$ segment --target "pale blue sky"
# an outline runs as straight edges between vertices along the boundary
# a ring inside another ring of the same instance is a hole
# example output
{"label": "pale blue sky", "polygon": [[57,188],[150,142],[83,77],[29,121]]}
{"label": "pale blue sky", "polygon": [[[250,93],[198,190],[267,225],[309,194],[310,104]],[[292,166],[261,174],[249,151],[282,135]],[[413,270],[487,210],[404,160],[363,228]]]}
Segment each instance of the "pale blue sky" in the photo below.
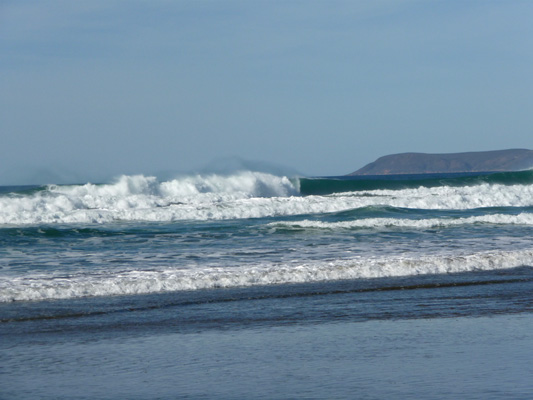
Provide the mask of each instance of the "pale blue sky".
{"label": "pale blue sky", "polygon": [[385,154],[411,151],[436,153],[533,147],[533,1],[249,1],[47,1],[1,0],[0,7],[0,184],[44,183],[48,181],[103,181],[115,175],[199,170],[216,159],[232,156],[284,165],[310,175],[339,175],[349,173]]}

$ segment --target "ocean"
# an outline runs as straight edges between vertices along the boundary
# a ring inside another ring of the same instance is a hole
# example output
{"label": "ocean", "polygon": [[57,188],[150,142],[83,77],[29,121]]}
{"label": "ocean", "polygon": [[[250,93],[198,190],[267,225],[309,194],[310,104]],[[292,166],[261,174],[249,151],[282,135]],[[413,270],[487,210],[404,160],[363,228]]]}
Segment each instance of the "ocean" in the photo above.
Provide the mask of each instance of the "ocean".
{"label": "ocean", "polygon": [[111,183],[0,187],[0,399],[35,399],[310,398],[421,398],[522,399],[533,398],[533,171],[492,173],[308,178],[278,176],[262,172],[244,171],[226,175],[188,175],[165,181],[149,176],[121,176]]}

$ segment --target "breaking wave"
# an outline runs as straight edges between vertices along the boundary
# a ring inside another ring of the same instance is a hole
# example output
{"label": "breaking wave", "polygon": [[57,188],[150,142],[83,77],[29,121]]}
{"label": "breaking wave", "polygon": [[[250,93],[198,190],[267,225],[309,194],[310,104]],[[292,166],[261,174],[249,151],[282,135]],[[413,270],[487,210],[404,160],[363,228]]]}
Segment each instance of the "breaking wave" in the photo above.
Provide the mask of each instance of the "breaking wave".
{"label": "breaking wave", "polygon": [[[221,207],[228,206],[252,198],[257,199],[298,195],[298,191],[288,178],[256,172],[244,172],[229,176],[210,175],[206,176],[190,176],[159,183],[155,177],[137,176],[122,176],[115,183],[98,185],[89,183],[84,185],[50,185],[37,190],[8,193],[0,197],[0,224],[83,223],[102,223],[120,220],[145,221],[168,221],[184,219],[204,219],[239,218],[239,213],[226,213],[216,211]],[[242,216],[246,219],[246,209]]]}
{"label": "breaking wave", "polygon": [[[230,176],[212,175],[204,176],[200,175],[184,177],[162,182],[153,177],[139,176],[123,176],[113,183],[100,185],[91,184],[62,186],[55,185],[0,194],[0,225],[18,225],[88,223],[107,223],[116,221],[167,222],[183,220],[213,220],[258,218],[338,212],[375,206],[386,206],[412,209],[459,210],[494,207],[533,207],[533,184],[517,183],[491,183],[484,181],[475,185],[461,185],[421,186],[391,189],[383,188],[333,193],[326,195],[305,195],[302,188],[303,179],[294,179],[256,172],[242,172]],[[527,215],[523,215],[524,223],[530,223]]]}
{"label": "breaking wave", "polygon": [[519,251],[498,251],[456,255],[427,255],[416,257],[393,257],[357,258],[349,260],[326,261],[303,264],[263,264],[252,266],[210,268],[185,270],[168,268],[161,270],[140,271],[134,270],[117,273],[107,272],[66,276],[27,276],[14,279],[0,279],[0,302],[59,299],[100,296],[144,294],[177,291],[298,283],[353,279],[390,277],[467,272],[471,271],[507,269],[516,267],[533,265],[533,250],[521,250]]}

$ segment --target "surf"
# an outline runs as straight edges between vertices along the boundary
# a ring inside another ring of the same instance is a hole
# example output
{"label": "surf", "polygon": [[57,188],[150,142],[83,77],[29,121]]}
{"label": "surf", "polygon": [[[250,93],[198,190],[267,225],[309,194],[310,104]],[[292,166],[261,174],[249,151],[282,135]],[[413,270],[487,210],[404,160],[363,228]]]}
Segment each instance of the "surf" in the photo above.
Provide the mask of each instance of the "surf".
{"label": "surf", "polygon": [[55,185],[11,191],[0,195],[0,225],[11,226],[48,224],[104,224],[120,222],[170,222],[190,220],[198,221],[282,217],[340,212],[375,207],[389,207],[416,210],[461,210],[497,207],[533,207],[533,172],[507,173],[470,177],[448,177],[405,180],[367,179],[293,178],[249,171],[226,175],[191,175],[164,181],[148,176],[123,176],[109,184]]}
{"label": "surf", "polygon": [[416,257],[389,256],[379,257],[360,257],[344,260],[301,263],[294,265],[261,263],[254,265],[244,265],[237,267],[228,267],[193,269],[165,268],[158,270],[133,270],[116,272],[84,273],[70,275],[68,279],[62,275],[29,275],[16,279],[0,278],[0,302],[29,301],[124,295],[133,295],[157,293],[243,287],[267,286],[285,284],[308,283],[345,280],[455,273],[500,270],[532,265],[533,250],[518,250],[514,251],[494,251],[447,255],[424,255]]}

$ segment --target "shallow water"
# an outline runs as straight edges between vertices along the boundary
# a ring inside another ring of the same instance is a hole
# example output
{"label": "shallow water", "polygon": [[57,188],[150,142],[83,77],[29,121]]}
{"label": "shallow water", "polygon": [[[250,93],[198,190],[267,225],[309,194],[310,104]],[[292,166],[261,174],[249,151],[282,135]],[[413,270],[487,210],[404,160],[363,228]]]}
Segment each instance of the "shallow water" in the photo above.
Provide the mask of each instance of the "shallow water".
{"label": "shallow water", "polygon": [[533,268],[463,274],[334,282],[107,298],[4,304],[0,310],[6,319],[0,325],[2,364],[2,398],[114,398],[354,398],[406,398],[527,398],[533,394],[531,358],[533,354]]}
{"label": "shallow water", "polygon": [[9,349],[9,357],[3,357],[3,398],[141,399],[156,398],[365,398],[489,399],[530,398],[533,394],[531,357],[533,345],[533,317],[529,314],[471,318],[388,320],[266,327],[261,329],[209,330],[192,334],[168,333],[125,338],[112,336],[99,338],[83,336],[48,344],[37,342]]}

